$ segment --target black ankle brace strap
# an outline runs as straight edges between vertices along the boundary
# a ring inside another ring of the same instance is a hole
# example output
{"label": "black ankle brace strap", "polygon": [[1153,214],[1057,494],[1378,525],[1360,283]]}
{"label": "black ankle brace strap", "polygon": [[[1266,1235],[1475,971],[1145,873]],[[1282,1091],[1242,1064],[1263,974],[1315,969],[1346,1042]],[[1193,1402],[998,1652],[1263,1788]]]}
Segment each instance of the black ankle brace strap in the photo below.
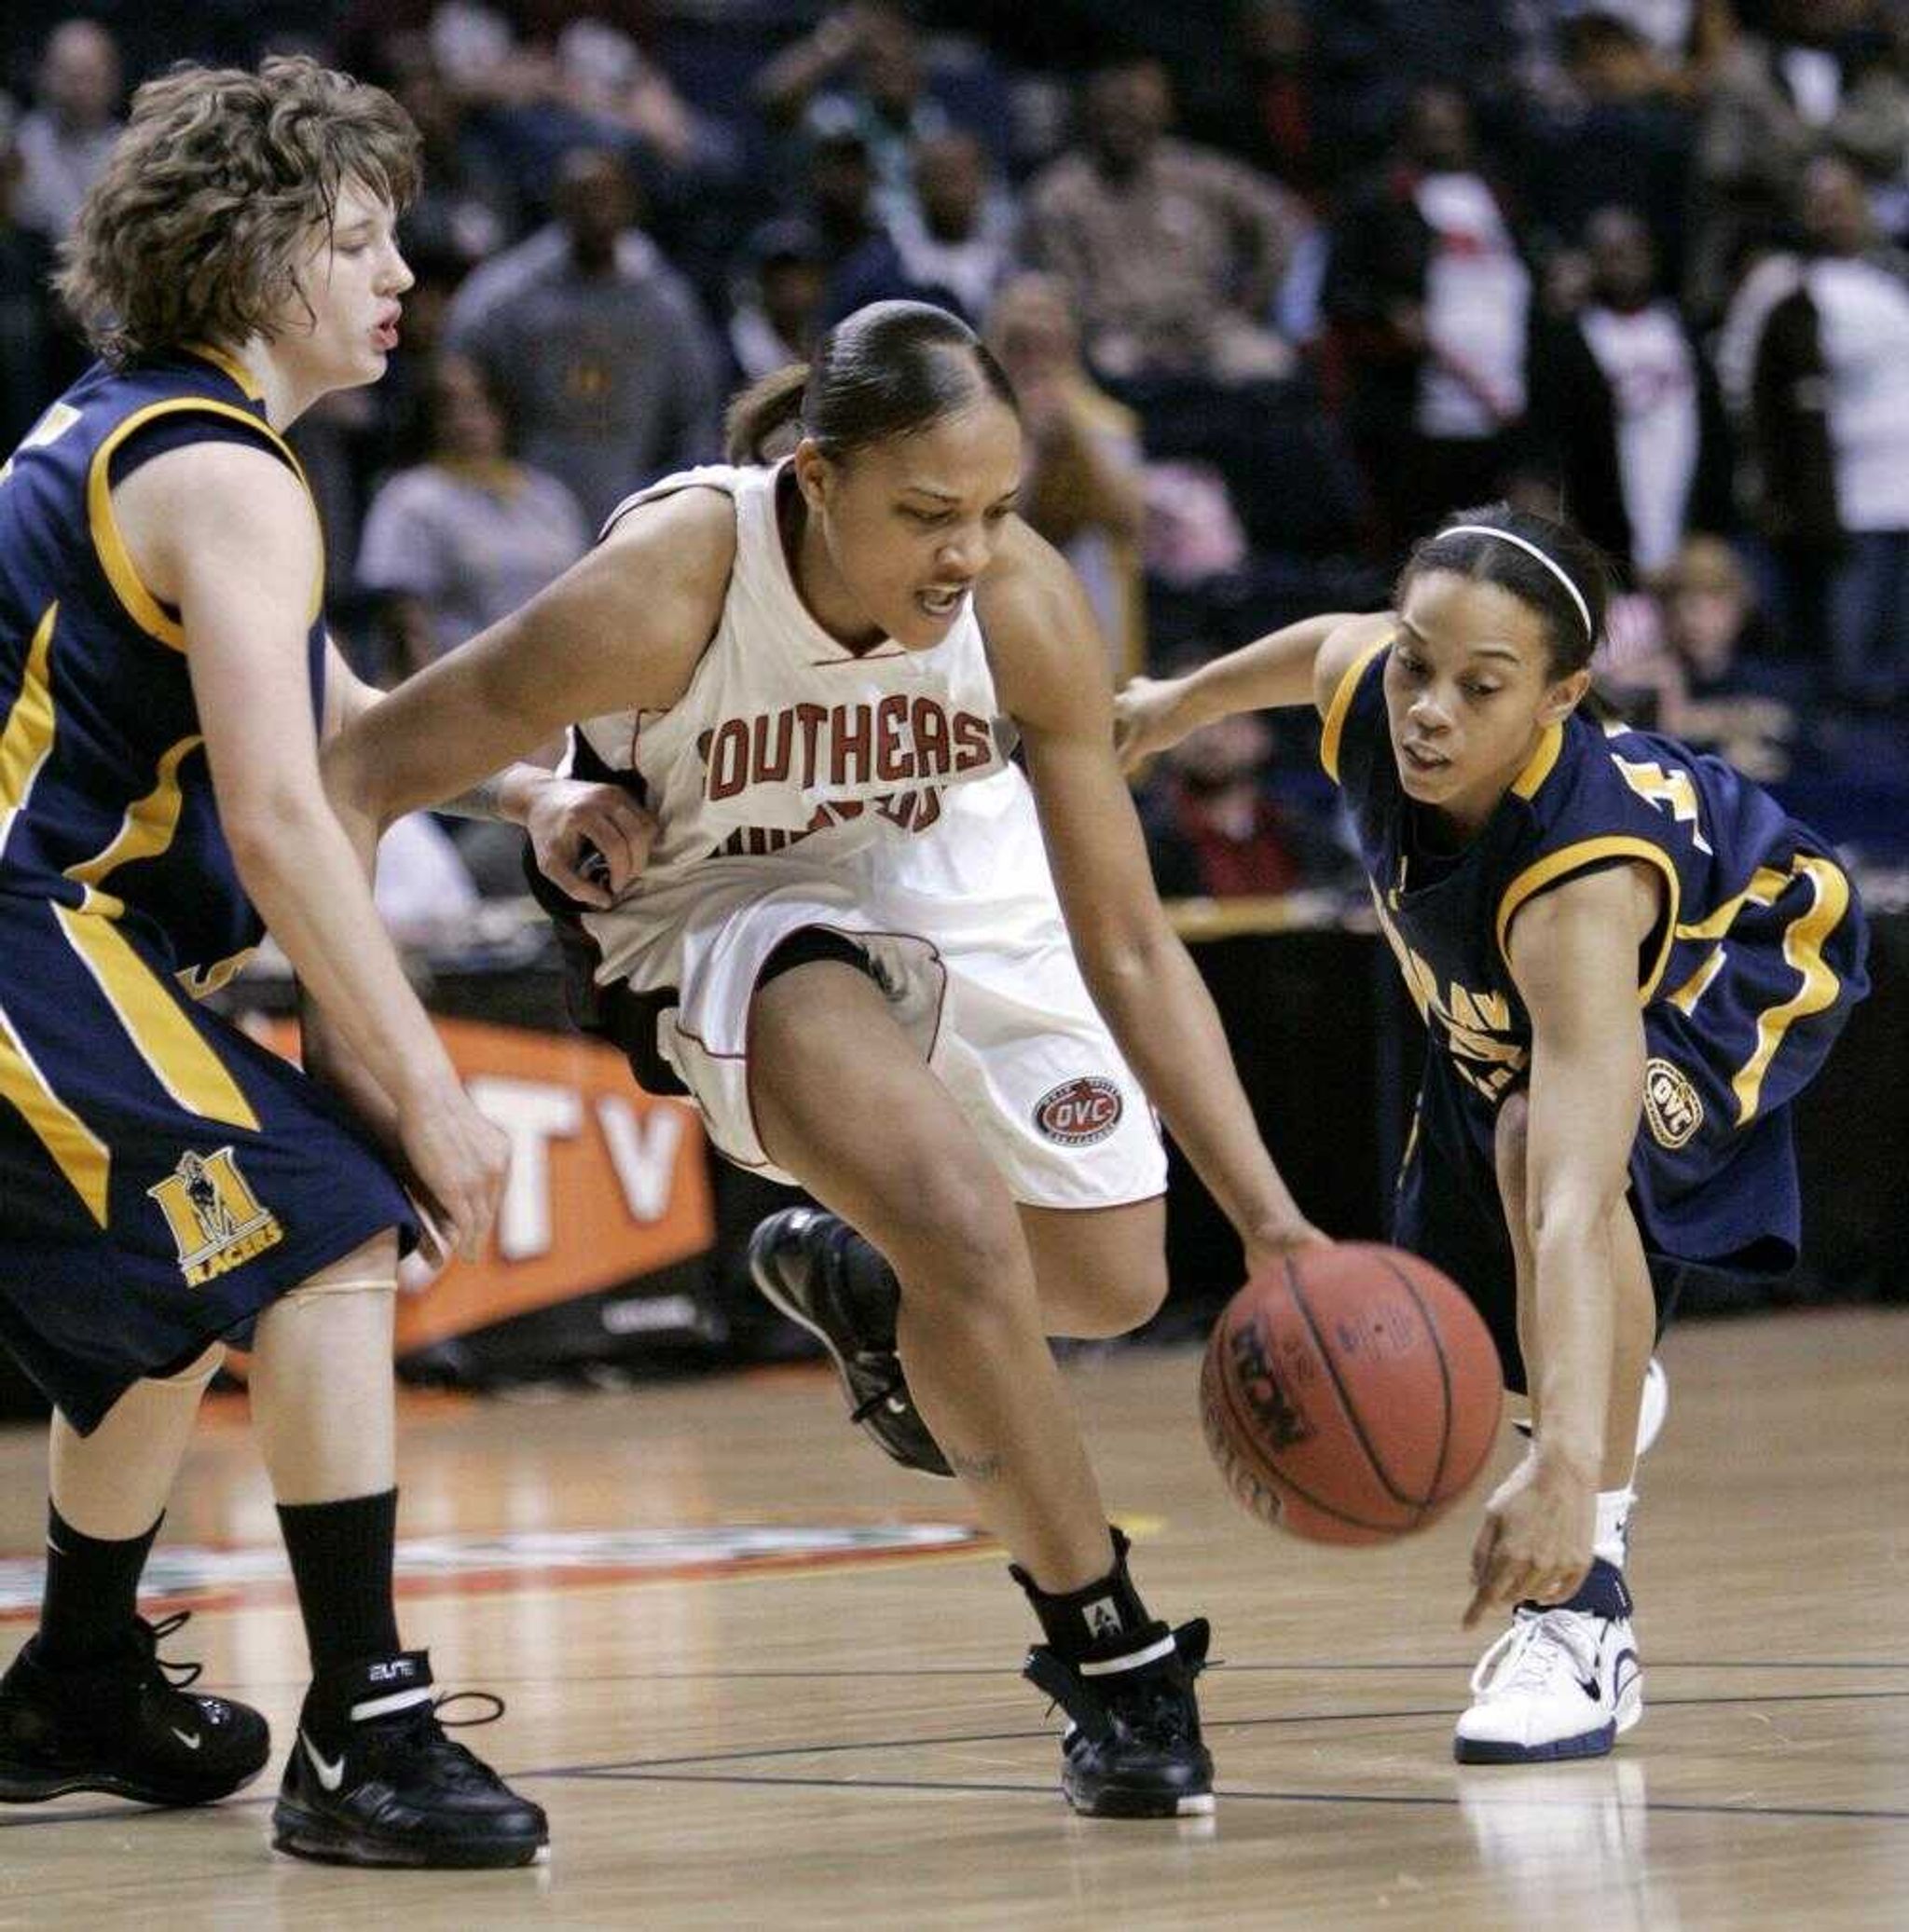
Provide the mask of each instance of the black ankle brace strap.
{"label": "black ankle brace strap", "polygon": [[1166,1626],[1152,1619],[1129,1577],[1127,1563],[1130,1541],[1118,1527],[1110,1526],[1115,1565],[1106,1576],[1071,1592],[1051,1594],[1041,1590],[1019,1565],[1009,1565],[1010,1573],[1028,1596],[1050,1645],[1061,1658],[1075,1664],[1096,1664],[1119,1657],[1166,1637]]}

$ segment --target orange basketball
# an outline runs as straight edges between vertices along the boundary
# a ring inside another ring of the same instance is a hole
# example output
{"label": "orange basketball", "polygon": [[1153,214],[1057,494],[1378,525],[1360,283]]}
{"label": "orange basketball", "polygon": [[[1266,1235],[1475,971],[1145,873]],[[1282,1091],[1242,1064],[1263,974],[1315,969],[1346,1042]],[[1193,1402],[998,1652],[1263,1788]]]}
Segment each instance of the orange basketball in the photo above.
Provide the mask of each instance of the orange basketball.
{"label": "orange basketball", "polygon": [[1309,1540],[1339,1543],[1378,1543],[1421,1528],[1439,1516],[1478,1476],[1495,1440],[1502,1406],[1501,1372],[1493,1342],[1481,1317],[1452,1281],[1418,1257],[1380,1244],[1346,1243],[1303,1249],[1239,1289],[1212,1331],[1202,1365],[1201,1401],[1207,1444],[1236,1499],[1256,1515]]}

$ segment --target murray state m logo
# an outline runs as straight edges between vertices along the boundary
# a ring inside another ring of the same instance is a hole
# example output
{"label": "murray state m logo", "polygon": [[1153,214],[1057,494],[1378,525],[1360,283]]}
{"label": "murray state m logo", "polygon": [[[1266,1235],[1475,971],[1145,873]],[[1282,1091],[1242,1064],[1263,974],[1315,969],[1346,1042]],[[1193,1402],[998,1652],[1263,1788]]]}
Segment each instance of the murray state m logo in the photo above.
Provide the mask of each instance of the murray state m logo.
{"label": "murray state m logo", "polygon": [[238,1168],[232,1147],[227,1145],[205,1157],[187,1150],[174,1172],[147,1191],[163,1213],[175,1243],[182,1271],[188,1285],[201,1285],[282,1241],[283,1230],[276,1216],[257,1200]]}

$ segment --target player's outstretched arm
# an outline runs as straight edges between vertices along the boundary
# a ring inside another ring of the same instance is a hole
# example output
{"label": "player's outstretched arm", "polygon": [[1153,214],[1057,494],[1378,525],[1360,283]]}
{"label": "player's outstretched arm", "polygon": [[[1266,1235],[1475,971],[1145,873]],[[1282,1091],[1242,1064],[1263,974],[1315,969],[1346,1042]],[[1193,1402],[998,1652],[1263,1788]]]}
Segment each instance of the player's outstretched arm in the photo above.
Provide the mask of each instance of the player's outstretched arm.
{"label": "player's outstretched arm", "polygon": [[342,815],[363,813],[380,828],[411,810],[466,792],[576,720],[631,708],[666,709],[680,699],[719,620],[735,547],[734,513],[725,495],[693,488],[633,511],[605,541],[529,602],[397,688],[325,746],[325,785]]}
{"label": "player's outstretched arm", "polygon": [[1324,714],[1343,673],[1393,623],[1390,612],[1359,616],[1333,613],[1306,619],[1262,637],[1175,679],[1133,678],[1115,699],[1116,747],[1123,768],[1130,771],[1202,726],[1241,711],[1313,704]]}
{"label": "player's outstretched arm", "polygon": [[1588,1569],[1624,1297],[1651,1292],[1627,1195],[1628,1161],[1641,1117],[1645,1050],[1638,988],[1639,951],[1660,914],[1659,885],[1642,866],[1625,865],[1574,878],[1530,901],[1518,913],[1508,937],[1508,961],[1531,1019],[1533,1036],[1525,1176],[1526,1234],[1532,1265],[1530,1309],[1522,1322],[1536,1428],[1531,1456],[1491,1500],[1475,1556],[1476,1594],[1467,1623],[1493,1605],[1567,1599]]}
{"label": "player's outstretched arm", "polygon": [[471,1107],[376,915],[365,873],[323,793],[306,657],[308,630],[323,555],[316,518],[305,488],[279,459],[244,445],[206,442],[167,453],[148,463],[115,493],[121,528],[145,582],[181,610],[188,667],[224,829],[243,885],[304,983],[398,1111],[403,1151],[427,1209],[465,1253],[474,1254],[495,1214],[507,1150],[501,1136]]}
{"label": "player's outstretched arm", "polygon": [[1251,1267],[1318,1234],[1304,1219],[1260,1138],[1209,993],[1160,905],[1133,801],[1113,755],[1106,648],[1085,594],[1058,555],[1023,525],[1004,542],[1002,557],[982,585],[980,613],[1003,702],[1020,725],[1059,897],[1087,984],[1119,1045],[1182,1148],[1243,1240]]}

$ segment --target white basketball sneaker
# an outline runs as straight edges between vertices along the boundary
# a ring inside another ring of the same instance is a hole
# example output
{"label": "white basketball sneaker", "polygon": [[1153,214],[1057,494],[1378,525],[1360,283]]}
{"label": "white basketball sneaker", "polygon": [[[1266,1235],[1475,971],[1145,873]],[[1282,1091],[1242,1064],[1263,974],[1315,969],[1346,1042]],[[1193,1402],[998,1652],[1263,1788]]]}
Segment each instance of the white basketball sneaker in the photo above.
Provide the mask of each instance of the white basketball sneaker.
{"label": "white basketball sneaker", "polygon": [[1510,1628],[1485,1652],[1472,1677],[1473,1703],[1458,1720],[1454,1743],[1455,1759],[1466,1763],[1519,1763],[1603,1756],[1642,1716],[1642,1675],[1630,1623],[1631,1602],[1620,1570],[1600,1558],[1577,1595],[1564,1606],[1520,1605]]}

